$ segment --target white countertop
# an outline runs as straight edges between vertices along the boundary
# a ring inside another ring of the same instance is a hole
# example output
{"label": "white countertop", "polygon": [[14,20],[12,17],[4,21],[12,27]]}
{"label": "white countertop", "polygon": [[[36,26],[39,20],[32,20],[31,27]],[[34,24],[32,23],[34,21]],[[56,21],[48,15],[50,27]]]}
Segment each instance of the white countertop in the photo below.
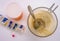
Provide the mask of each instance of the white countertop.
{"label": "white countertop", "polygon": [[[10,14],[8,14],[5,11],[8,4],[12,3],[13,2],[17,3],[20,7],[24,13],[23,19],[21,20],[19,22],[25,26],[26,29],[25,29],[25,32],[23,32],[24,33],[19,34],[15,32],[12,32],[11,30],[5,29],[5,27],[3,27],[2,25],[0,25],[0,41],[60,41],[60,0],[0,0],[0,13],[3,12],[4,14],[9,16],[10,15],[11,18],[11,15]],[[29,30],[27,25],[28,10],[27,10],[27,7],[28,5],[31,5],[33,9],[37,7],[48,7],[49,8],[54,2],[56,5],[59,5],[59,7],[55,10],[55,13],[56,13],[58,20],[58,27],[57,27],[57,30],[55,31],[55,33],[48,37],[45,38],[38,37],[34,35]],[[15,34],[15,37],[14,38],[10,35]],[[12,15],[14,17],[19,14],[17,14]],[[14,15],[15,15],[15,16]]]}

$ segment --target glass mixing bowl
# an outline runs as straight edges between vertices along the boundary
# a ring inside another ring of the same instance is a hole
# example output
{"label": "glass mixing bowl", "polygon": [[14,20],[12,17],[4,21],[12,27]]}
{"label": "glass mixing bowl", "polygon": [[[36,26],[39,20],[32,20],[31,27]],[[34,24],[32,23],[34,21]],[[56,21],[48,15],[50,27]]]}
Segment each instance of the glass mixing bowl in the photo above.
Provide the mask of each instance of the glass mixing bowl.
{"label": "glass mixing bowl", "polygon": [[58,20],[56,15],[51,9],[44,7],[39,7],[37,8],[36,8],[32,10],[36,19],[36,20],[40,21],[39,24],[40,22],[40,26],[39,27],[35,27],[34,22],[35,22],[32,16],[29,14],[27,21],[27,24],[30,31],[35,35],[41,37],[45,37],[49,36],[54,33],[56,29],[58,24]]}

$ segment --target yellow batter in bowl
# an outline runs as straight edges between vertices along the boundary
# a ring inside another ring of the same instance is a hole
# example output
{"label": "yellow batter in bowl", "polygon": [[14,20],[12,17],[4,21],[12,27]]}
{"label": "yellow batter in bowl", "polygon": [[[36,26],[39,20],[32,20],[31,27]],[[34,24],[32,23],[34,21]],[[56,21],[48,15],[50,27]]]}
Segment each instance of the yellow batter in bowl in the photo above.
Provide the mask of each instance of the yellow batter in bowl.
{"label": "yellow batter in bowl", "polygon": [[53,12],[49,10],[47,9],[49,8],[41,7],[42,8],[37,8],[33,10],[34,15],[37,21],[41,21],[39,22],[41,23],[39,27],[35,28],[35,27],[34,23],[35,25],[33,17],[30,15],[29,14],[28,21],[28,26],[31,32],[35,35],[45,37],[50,35],[55,31],[57,27],[56,28],[57,24],[57,18],[54,12]]}

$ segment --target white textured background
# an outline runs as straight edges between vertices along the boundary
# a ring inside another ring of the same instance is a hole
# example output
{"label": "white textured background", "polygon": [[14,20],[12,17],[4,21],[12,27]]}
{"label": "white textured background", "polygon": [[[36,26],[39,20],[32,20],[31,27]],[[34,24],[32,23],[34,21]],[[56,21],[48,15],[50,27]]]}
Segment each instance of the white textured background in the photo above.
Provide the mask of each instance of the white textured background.
{"label": "white textured background", "polygon": [[[18,33],[13,32],[4,28],[6,28],[0,25],[0,41],[60,41],[60,0],[0,0],[0,13],[4,13],[4,14],[9,15],[5,13],[5,10],[8,4],[10,4],[11,2],[14,2],[17,3],[21,8],[23,10],[24,13],[24,16],[23,19],[19,22],[24,25],[26,29],[25,32],[23,32],[22,34],[17,34]],[[58,26],[57,29],[53,35],[50,36],[45,38],[37,37],[32,34],[29,30],[27,25],[28,10],[27,10],[27,7],[28,5],[31,5],[33,9],[37,7],[41,7],[41,6],[50,7],[53,3],[56,3],[56,5],[59,5],[59,7],[55,10],[55,12],[58,18]],[[13,38],[11,37],[12,33],[15,34],[15,37]],[[18,14],[17,14],[12,15],[13,17]],[[23,20],[23,19],[25,19]]]}

